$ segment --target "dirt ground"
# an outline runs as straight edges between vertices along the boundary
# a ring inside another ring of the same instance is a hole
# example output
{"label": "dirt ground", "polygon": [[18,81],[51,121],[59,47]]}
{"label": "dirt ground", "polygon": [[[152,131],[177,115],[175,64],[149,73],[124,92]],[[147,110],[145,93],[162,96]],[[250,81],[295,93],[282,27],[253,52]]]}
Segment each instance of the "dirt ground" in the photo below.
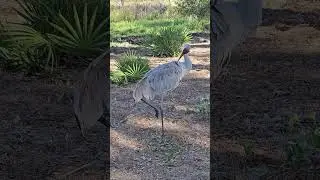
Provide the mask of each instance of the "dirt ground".
{"label": "dirt ground", "polygon": [[[319,49],[320,31],[308,26],[302,25],[297,25],[286,31],[279,31],[273,26],[263,26],[258,29],[257,36],[250,38],[240,47],[241,51],[241,60],[235,58],[229,70],[231,74],[224,80],[219,80],[214,83],[211,90],[213,101],[213,112],[211,116],[212,130],[211,141],[217,163],[215,167],[220,167],[222,175],[230,178],[230,171],[245,179],[242,170],[245,162],[243,144],[251,141],[254,145],[254,151],[256,158],[251,162],[253,167],[261,165],[263,169],[266,164],[271,165],[267,168],[272,174],[286,158],[283,149],[287,141],[295,137],[285,131],[288,127],[288,115],[294,113],[301,115],[311,112],[317,112],[316,121],[320,123],[320,68]],[[233,170],[221,168],[229,166],[233,167]]]}
{"label": "dirt ground", "polygon": [[[211,123],[212,127],[211,134],[212,167],[217,177],[229,179],[236,177],[240,179],[302,179],[307,177],[319,180],[319,170],[312,170],[308,166],[306,171],[297,171],[290,169],[285,170],[281,166],[286,159],[284,148],[289,140],[296,138],[297,134],[288,133],[288,115],[294,113],[302,116],[310,112],[316,112],[316,121],[320,122],[320,41],[319,20],[320,14],[318,2],[302,5],[299,1],[300,6],[292,5],[285,10],[265,10],[263,23],[258,29],[257,33],[248,39],[237,49],[229,69],[230,74],[226,78],[215,81],[211,88],[212,97]],[[249,160],[245,158],[244,145],[249,141],[252,145],[253,156]],[[312,126],[311,122],[305,121],[303,126]],[[312,13],[306,7],[312,7]]]}
{"label": "dirt ground", "polygon": [[[81,137],[72,113],[72,106],[70,96],[72,80],[77,75],[78,71],[64,72],[62,76],[50,78],[46,77],[27,77],[22,74],[16,73],[1,72],[1,87],[0,106],[2,110],[1,117],[1,130],[0,177],[7,179],[51,179],[64,177],[68,179],[101,179],[104,174],[104,154],[106,138],[105,129],[102,125],[98,124],[89,132],[89,142],[85,142]],[[209,94],[209,48],[194,47],[190,54],[194,64],[194,68],[175,91],[164,98],[165,124],[166,135],[161,143],[160,124],[160,119],[155,119],[152,111],[142,104],[134,105],[131,94],[133,84],[126,87],[111,86],[111,123],[116,127],[111,129],[111,179],[149,179],[165,177],[175,177],[180,180],[184,174],[192,174],[192,177],[201,177],[206,180],[209,176],[209,116],[205,116],[195,112],[195,106],[202,97]],[[153,58],[151,66],[166,62],[168,59]],[[88,165],[77,172],[72,173],[75,169]]]}
{"label": "dirt ground", "polygon": [[[209,49],[205,47],[196,47],[192,49],[191,56],[195,67],[177,89],[165,97],[165,137],[161,142],[161,120],[154,118],[153,110],[140,103],[135,106],[131,95],[133,85],[122,87],[112,86],[111,97],[111,118],[114,128],[111,128],[111,179],[208,179],[209,171],[209,147],[211,143],[212,166],[216,175],[225,179],[255,179],[262,176],[277,179],[274,175],[278,175],[278,179],[296,179],[293,172],[280,177],[278,171],[284,159],[283,146],[291,136],[282,132],[288,125],[283,115],[291,112],[302,113],[310,111],[317,112],[317,121],[320,121],[320,56],[319,3],[306,1],[300,1],[287,8],[295,11],[283,10],[265,10],[263,23],[256,34],[243,43],[237,51],[240,56],[234,55],[229,76],[224,80],[216,81],[211,90],[213,101],[211,116],[212,133],[209,137],[209,122],[207,117],[195,112],[195,106],[201,97],[209,93],[209,80],[207,76],[209,67]],[[72,104],[69,96],[74,78],[80,70],[64,71],[63,75],[51,78],[34,76],[30,77],[17,73],[0,72],[0,119],[0,179],[56,179],[60,177],[67,179],[102,179],[105,169],[103,155],[106,144],[105,128],[98,123],[89,133],[89,141],[85,142],[82,138],[72,114]],[[242,144],[245,140],[253,142],[254,159],[246,160]],[[151,58],[152,65],[166,62],[168,59]],[[72,172],[80,167],[79,171]]]}
{"label": "dirt ground", "polygon": [[[190,55],[194,65],[194,67],[181,83],[179,87],[164,98],[164,120],[165,136],[161,140],[161,120],[154,117],[154,111],[144,104],[140,103],[135,105],[132,95],[134,84],[125,88],[112,86],[111,91],[111,115],[112,123],[116,124],[117,128],[111,130],[111,179],[197,179],[209,179],[209,146],[210,142],[209,129],[210,125],[209,120],[209,116],[205,116],[196,112],[196,106],[202,97],[209,96],[210,85],[208,76],[210,63],[209,61],[210,49],[207,47],[192,47]],[[173,60],[173,58],[150,58],[152,67]],[[153,103],[159,105],[159,98]]]}

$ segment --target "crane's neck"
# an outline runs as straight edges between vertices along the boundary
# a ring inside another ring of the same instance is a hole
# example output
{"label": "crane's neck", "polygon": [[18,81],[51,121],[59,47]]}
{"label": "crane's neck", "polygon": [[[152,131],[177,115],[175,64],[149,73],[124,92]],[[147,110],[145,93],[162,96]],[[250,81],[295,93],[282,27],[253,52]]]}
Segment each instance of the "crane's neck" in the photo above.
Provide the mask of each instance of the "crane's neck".
{"label": "crane's neck", "polygon": [[184,54],[184,61],[182,62],[186,70],[191,70],[192,68],[192,62],[188,55],[189,54]]}

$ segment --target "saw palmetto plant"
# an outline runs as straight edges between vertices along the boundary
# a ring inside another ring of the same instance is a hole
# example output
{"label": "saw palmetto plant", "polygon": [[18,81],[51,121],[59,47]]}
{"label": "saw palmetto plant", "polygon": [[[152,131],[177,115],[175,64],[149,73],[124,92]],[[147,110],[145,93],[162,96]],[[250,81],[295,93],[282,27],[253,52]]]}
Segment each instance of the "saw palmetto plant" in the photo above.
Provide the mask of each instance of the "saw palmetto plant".
{"label": "saw palmetto plant", "polygon": [[74,54],[81,55],[86,55],[90,54],[104,51],[109,43],[108,38],[108,32],[105,30],[108,20],[106,17],[102,22],[98,22],[97,18],[97,11],[98,7],[96,7],[91,15],[88,14],[88,7],[86,3],[82,11],[83,13],[82,19],[79,15],[79,10],[77,10],[75,5],[73,5],[73,21],[68,20],[59,12],[59,17],[64,24],[60,25],[53,23],[49,24],[60,33],[58,35],[54,34],[48,34],[51,38],[61,49],[61,50],[70,52]]}
{"label": "saw palmetto plant", "polygon": [[182,49],[180,49],[183,44],[188,42],[191,40],[191,36],[187,30],[182,28],[178,28],[174,26],[170,27],[163,27],[156,31],[152,32],[148,39],[146,41],[146,46],[151,48],[155,55],[158,56],[163,56],[167,57],[180,55],[179,54],[181,50]]}
{"label": "saw palmetto plant", "polygon": [[[64,55],[94,56],[106,50],[108,43],[108,33],[106,29],[108,20],[108,15],[105,8],[109,4],[102,0],[94,0],[90,1],[86,0],[72,0],[68,1],[62,0],[50,0],[46,1],[34,0],[16,0],[20,7],[15,10],[22,19],[20,23],[9,23],[2,34],[7,37],[2,41],[13,45],[9,49],[1,46],[1,55],[11,64],[18,64],[14,61],[19,61],[18,66],[29,66],[28,61],[33,63],[33,60],[24,61],[27,59],[21,54],[32,54],[33,59],[43,67],[47,69],[53,70],[60,65],[60,57]],[[11,52],[18,52],[22,53],[15,53],[14,58],[10,57]]]}
{"label": "saw palmetto plant", "polygon": [[46,34],[42,34],[42,33],[29,26],[20,24],[10,24],[7,28],[5,33],[4,34],[11,37],[6,40],[12,44],[13,43],[17,43],[20,45],[18,49],[19,49],[26,52],[32,50],[37,51],[41,49],[42,52],[37,53],[37,54],[42,56],[40,56],[36,58],[42,59],[42,58],[46,59],[46,61],[42,63],[47,67],[51,67],[51,70],[57,66],[58,62],[57,63],[57,58],[55,52],[55,46],[53,42],[49,40],[49,39]]}
{"label": "saw palmetto plant", "polygon": [[[23,24],[29,25],[33,27],[38,31],[45,33],[51,33],[55,31],[48,23],[50,22],[59,24],[60,20],[58,16],[59,13],[63,15],[67,19],[71,19],[73,16],[73,12],[69,10],[71,9],[74,4],[78,9],[83,9],[84,5],[88,3],[88,12],[92,12],[96,6],[98,8],[97,17],[99,22],[100,21],[109,15],[106,10],[106,5],[109,5],[103,0],[67,0],[69,1],[63,0],[48,0],[44,1],[40,0],[15,0],[19,4],[19,8],[14,8],[18,15],[22,17],[24,21]],[[80,15],[82,17],[82,11]]]}
{"label": "saw palmetto plant", "polygon": [[129,82],[134,82],[140,79],[144,74],[150,70],[149,64],[148,63],[148,59],[143,58],[135,54],[135,52],[129,51],[119,58],[116,62],[116,66],[126,77]]}

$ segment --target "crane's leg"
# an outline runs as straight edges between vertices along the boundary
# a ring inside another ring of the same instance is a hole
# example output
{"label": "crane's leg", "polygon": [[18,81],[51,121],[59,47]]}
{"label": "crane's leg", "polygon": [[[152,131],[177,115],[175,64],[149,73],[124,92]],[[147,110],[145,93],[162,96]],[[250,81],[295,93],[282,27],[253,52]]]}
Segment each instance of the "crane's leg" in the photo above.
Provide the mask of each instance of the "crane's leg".
{"label": "crane's leg", "polygon": [[110,116],[109,107],[108,109],[104,103],[103,105],[104,111],[102,115],[98,120],[98,122],[99,122],[108,128],[108,127],[115,128],[111,125],[110,120]]}
{"label": "crane's leg", "polygon": [[159,117],[159,111],[156,107],[151,104],[146,100],[144,98],[140,99],[143,100],[141,101],[145,103],[154,109],[156,114],[155,115],[158,119]]}
{"label": "crane's leg", "polygon": [[82,139],[83,137],[86,142],[87,140],[87,138],[86,138],[82,128],[81,129],[80,120],[79,121],[78,117],[74,112],[74,116],[76,120],[78,126],[81,132]]}
{"label": "crane's leg", "polygon": [[161,95],[160,109],[160,112],[162,124],[162,137],[164,134],[164,126],[163,122],[164,124],[163,119],[163,95]]}
{"label": "crane's leg", "polygon": [[110,120],[107,119],[110,119],[103,116],[102,116],[98,119],[98,123],[99,122],[108,128],[108,127],[115,128],[110,124]]}
{"label": "crane's leg", "polygon": [[78,126],[81,131],[81,129],[80,122],[76,114],[74,112],[74,116],[76,120]]}

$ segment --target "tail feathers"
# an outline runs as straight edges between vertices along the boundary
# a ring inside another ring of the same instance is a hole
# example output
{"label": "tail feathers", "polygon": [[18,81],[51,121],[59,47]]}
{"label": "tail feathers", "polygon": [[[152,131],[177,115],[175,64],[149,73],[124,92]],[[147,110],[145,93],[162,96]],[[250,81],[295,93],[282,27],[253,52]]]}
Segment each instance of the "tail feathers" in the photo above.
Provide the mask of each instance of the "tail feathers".
{"label": "tail feathers", "polygon": [[134,98],[136,103],[140,101],[143,97],[147,99],[151,99],[151,101],[154,97],[154,93],[149,85],[145,80],[146,79],[143,79],[137,83],[136,86],[136,87],[133,92],[133,98]]}

